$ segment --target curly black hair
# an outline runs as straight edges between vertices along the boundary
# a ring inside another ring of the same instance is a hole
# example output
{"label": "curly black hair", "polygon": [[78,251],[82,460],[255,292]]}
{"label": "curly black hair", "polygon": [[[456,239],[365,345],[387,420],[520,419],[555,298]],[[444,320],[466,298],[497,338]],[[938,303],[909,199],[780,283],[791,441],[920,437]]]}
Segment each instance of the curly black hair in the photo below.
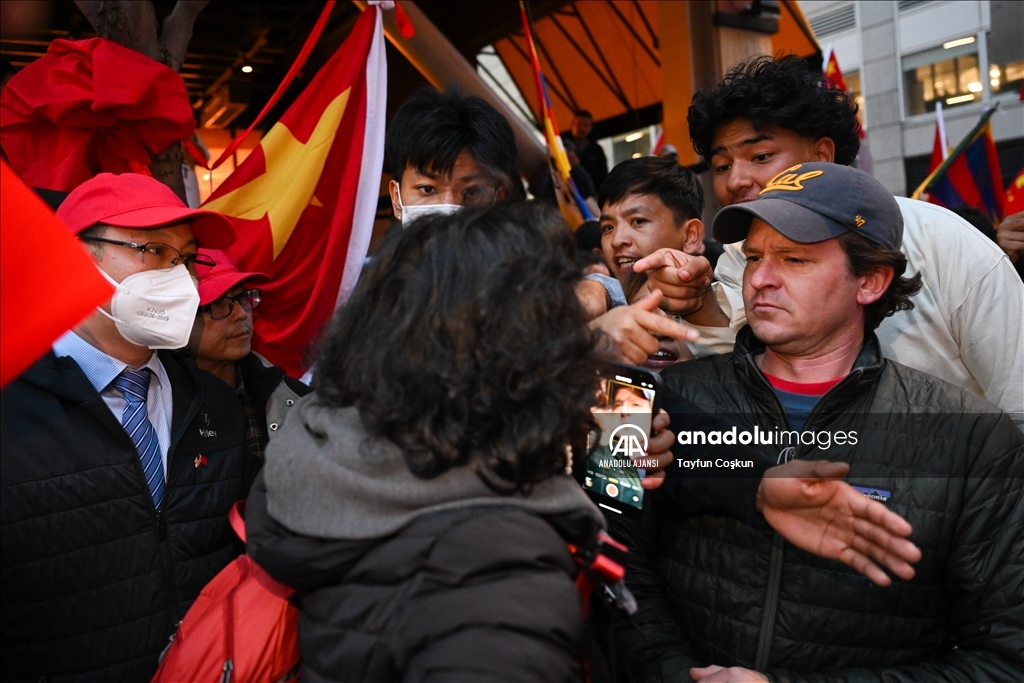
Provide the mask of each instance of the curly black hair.
{"label": "curly black hair", "polygon": [[864,307],[864,326],[866,333],[875,330],[883,320],[898,311],[914,309],[912,297],[920,291],[922,278],[920,272],[909,278],[903,276],[908,263],[907,257],[899,250],[886,249],[874,241],[853,232],[845,232],[837,238],[846,255],[847,266],[854,277],[864,276],[881,267],[892,267],[894,272],[893,278],[886,291],[879,299]]}
{"label": "curly black hair", "polygon": [[704,206],[704,195],[702,186],[694,173],[685,167],[679,166],[674,160],[648,156],[624,161],[615,166],[602,183],[597,196],[598,205],[603,211],[606,204],[616,204],[630,194],[651,194],[657,196],[673,213],[673,217],[678,225],[687,220],[701,217]]}
{"label": "curly black hair", "polygon": [[574,290],[581,276],[575,266],[573,237],[555,209],[538,203],[513,203],[485,209],[466,209],[450,216],[427,216],[386,235],[347,303],[340,309],[321,348],[314,386],[321,399],[333,406],[357,406],[368,432],[390,439],[402,449],[409,470],[418,477],[433,478],[456,466],[473,465],[487,484],[502,492],[525,491],[533,484],[565,470],[567,446],[586,436],[594,395],[594,339]]}
{"label": "curly black hair", "polygon": [[696,92],[688,111],[688,120],[691,139],[698,154],[710,161],[715,132],[720,127],[738,119],[746,119],[756,131],[775,126],[815,140],[828,136],[835,144],[835,163],[849,166],[855,161],[860,148],[859,127],[856,104],[845,92],[827,85],[822,74],[810,70],[805,60],[793,55],[776,58],[762,54],[732,67],[720,84]]}

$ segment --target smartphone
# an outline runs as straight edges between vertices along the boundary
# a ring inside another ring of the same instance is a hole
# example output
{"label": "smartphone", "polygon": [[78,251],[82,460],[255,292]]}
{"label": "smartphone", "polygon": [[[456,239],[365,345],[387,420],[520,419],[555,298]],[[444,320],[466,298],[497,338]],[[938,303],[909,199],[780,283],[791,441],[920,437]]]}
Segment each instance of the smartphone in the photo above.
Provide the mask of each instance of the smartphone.
{"label": "smartphone", "polygon": [[644,368],[612,363],[602,364],[598,372],[596,392],[597,400],[591,411],[596,427],[589,435],[588,449],[589,457],[584,461],[581,483],[584,489],[599,507],[611,514],[632,517],[638,516],[642,510],[645,492],[640,483],[645,471],[637,466],[638,461],[642,466],[652,432],[652,420],[657,411],[661,379],[657,373]]}

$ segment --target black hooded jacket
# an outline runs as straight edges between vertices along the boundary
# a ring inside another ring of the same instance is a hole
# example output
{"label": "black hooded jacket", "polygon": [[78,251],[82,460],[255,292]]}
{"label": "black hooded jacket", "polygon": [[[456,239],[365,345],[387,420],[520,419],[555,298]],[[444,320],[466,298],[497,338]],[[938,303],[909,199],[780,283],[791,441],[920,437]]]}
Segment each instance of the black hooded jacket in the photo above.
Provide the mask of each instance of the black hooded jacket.
{"label": "black hooded jacket", "polygon": [[529,495],[496,493],[482,482],[471,465],[454,468],[430,480],[412,476],[395,444],[362,431],[357,411],[327,407],[312,394],[302,399],[268,449],[266,466],[254,485],[246,510],[249,555],[275,578],[297,590],[303,682],[348,681],[465,681],[578,682],[582,676],[583,622],[579,592],[574,583],[577,570],[565,544],[588,542],[603,524],[599,513],[572,478],[559,475],[537,485]]}

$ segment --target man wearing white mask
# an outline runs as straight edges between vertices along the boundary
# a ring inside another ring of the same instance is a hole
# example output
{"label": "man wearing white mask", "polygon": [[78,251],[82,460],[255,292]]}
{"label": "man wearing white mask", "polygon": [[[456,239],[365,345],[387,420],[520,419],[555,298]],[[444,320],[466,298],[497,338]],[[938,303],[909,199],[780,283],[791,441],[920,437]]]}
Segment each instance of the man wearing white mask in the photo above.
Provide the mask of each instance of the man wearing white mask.
{"label": "man wearing white mask", "polygon": [[442,91],[427,87],[415,93],[398,109],[389,125],[385,142],[387,159],[394,177],[389,186],[394,216],[404,224],[422,215],[433,213],[452,213],[463,206],[489,206],[507,199],[525,198],[516,168],[516,148],[512,128],[500,113],[479,97],[463,97],[456,86]]}
{"label": "man wearing white mask", "polygon": [[72,191],[56,213],[88,247],[102,273],[117,287],[113,299],[55,342],[51,351],[2,392],[2,581],[2,656],[4,675],[13,679],[149,681],[176,625],[204,585],[241,551],[225,518],[230,505],[246,495],[256,469],[243,452],[243,416],[230,388],[209,374],[187,365],[168,350],[183,347],[189,339],[199,298],[195,283],[197,269],[214,265],[197,252],[199,244],[224,248],[235,240],[230,222],[219,214],[187,208],[166,186],[148,176],[101,174]]}

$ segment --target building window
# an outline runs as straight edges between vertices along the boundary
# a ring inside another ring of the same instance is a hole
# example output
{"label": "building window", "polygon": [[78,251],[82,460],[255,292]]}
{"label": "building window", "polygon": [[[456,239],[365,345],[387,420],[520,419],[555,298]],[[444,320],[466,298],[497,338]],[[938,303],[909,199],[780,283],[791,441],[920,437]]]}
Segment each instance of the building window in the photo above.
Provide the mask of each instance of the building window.
{"label": "building window", "polygon": [[984,87],[982,82],[975,36],[947,42],[942,47],[903,58],[903,65],[908,115],[917,115],[935,111],[936,102],[942,101],[945,107],[950,107],[980,101],[983,96]]}
{"label": "building window", "polygon": [[1015,96],[1019,94],[1024,83],[1024,60],[1003,64],[991,64],[989,72],[991,90],[994,95],[1001,93],[1010,93]]}

